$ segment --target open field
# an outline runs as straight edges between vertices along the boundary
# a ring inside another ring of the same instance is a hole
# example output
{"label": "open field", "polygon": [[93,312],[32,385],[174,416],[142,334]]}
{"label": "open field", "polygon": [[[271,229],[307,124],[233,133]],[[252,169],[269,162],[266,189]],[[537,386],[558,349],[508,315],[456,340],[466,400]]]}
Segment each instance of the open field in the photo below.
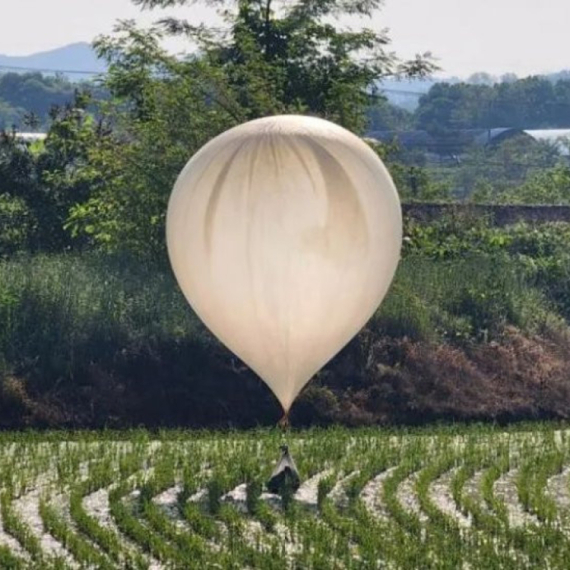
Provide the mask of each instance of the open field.
{"label": "open field", "polygon": [[339,429],[288,433],[287,439],[304,481],[294,497],[265,494],[262,487],[278,457],[283,435],[276,431],[220,434],[215,432],[107,433],[4,434],[0,438],[0,568],[545,568],[567,568],[570,551],[570,429],[540,424],[505,431],[484,427],[432,429],[413,432]]}

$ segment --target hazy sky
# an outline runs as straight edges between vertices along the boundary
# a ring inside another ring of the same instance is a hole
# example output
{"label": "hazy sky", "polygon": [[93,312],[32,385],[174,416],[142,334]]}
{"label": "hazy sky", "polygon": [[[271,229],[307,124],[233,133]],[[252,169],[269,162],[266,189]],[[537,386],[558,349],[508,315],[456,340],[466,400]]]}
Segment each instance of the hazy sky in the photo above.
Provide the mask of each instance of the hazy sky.
{"label": "hazy sky", "polygon": [[[487,71],[494,74],[513,72],[522,75],[570,68],[570,0],[386,0],[386,6],[370,25],[376,28],[390,27],[394,50],[405,57],[428,50],[439,58],[444,74],[465,76],[477,71]],[[116,18],[134,18],[148,24],[157,18],[157,13],[142,13],[127,0],[0,0],[0,12],[2,16],[2,30],[0,34],[0,53],[11,55],[23,55],[81,41],[90,41],[98,34],[111,31]],[[175,11],[194,20],[213,21],[213,16],[207,9],[194,7]]]}

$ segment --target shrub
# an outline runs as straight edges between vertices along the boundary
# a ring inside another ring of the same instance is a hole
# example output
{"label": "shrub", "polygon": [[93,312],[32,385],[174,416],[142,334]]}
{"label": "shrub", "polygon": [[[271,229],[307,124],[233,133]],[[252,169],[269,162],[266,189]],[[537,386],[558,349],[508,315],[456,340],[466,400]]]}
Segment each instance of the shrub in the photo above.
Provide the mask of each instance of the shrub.
{"label": "shrub", "polygon": [[[181,295],[171,275],[164,268],[132,259],[84,255],[38,256],[0,262],[0,410],[10,409],[10,414],[2,414],[2,425],[81,426],[118,426],[142,424],[156,426],[252,426],[278,421],[282,410],[268,388],[203,328]],[[471,352],[477,347],[505,343],[504,330],[514,326],[523,337],[564,335],[565,323],[555,312],[557,305],[548,298],[545,283],[516,259],[505,255],[478,255],[462,258],[433,259],[409,254],[402,262],[389,295],[365,331],[349,344],[303,393],[291,412],[295,425],[342,423],[353,425],[371,424],[392,418],[416,420],[417,410],[431,410],[435,417],[449,414],[463,401],[462,396],[444,410],[420,398],[423,387],[438,381],[437,374],[463,376],[470,381],[456,389],[464,395],[487,385],[494,371],[473,373]],[[444,355],[451,355],[458,365],[450,366]],[[514,367],[504,381],[516,380]],[[428,383],[416,382],[412,377],[431,378]],[[432,363],[426,356],[438,355]]]}
{"label": "shrub", "polygon": [[24,200],[5,194],[0,194],[0,258],[9,256],[19,252],[27,251],[32,248],[36,223],[32,214],[26,204]]}

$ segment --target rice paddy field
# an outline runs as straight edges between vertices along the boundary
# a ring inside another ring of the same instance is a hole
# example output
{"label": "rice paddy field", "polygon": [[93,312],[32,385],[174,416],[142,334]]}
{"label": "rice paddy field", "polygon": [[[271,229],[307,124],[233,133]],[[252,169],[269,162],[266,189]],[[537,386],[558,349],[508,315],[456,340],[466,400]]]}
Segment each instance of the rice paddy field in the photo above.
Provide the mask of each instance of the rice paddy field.
{"label": "rice paddy field", "polygon": [[[570,429],[560,425],[536,424],[508,430],[490,427],[434,428],[415,431],[333,429],[283,433],[277,430],[219,433],[214,432],[32,433],[6,433],[0,436],[0,568],[230,568],[295,569],[406,568],[569,568],[570,559]],[[303,483],[296,493],[270,494],[263,489],[279,456],[279,445],[286,440],[300,472]]]}

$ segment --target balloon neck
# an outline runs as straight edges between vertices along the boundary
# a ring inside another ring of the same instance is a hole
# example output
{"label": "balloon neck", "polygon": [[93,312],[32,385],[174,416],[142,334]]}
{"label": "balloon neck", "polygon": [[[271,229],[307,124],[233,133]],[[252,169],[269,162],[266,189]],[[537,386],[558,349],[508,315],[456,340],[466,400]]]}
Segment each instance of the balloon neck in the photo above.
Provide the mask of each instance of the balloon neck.
{"label": "balloon neck", "polygon": [[282,430],[286,430],[288,429],[290,425],[289,420],[289,410],[286,410],[282,418],[281,419],[278,424],[279,426]]}

